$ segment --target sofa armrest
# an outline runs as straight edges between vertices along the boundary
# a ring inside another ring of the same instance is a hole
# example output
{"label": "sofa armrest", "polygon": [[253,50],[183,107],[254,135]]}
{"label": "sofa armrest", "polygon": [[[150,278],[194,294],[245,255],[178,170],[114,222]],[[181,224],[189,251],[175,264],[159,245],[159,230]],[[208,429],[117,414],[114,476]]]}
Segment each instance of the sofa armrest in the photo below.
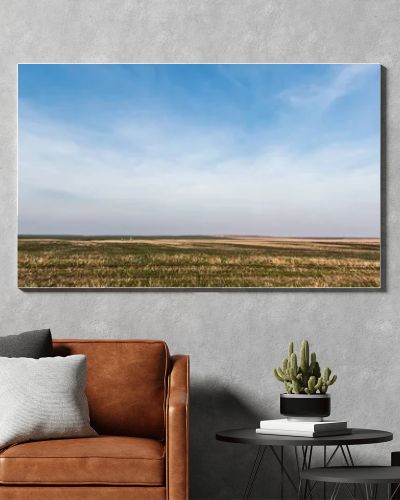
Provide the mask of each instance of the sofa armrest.
{"label": "sofa armrest", "polygon": [[166,427],[166,446],[167,452],[166,477],[168,496],[168,500],[187,500],[189,497],[189,357],[184,355],[177,355],[172,357],[172,367],[168,383],[168,393],[166,415],[167,422]]}

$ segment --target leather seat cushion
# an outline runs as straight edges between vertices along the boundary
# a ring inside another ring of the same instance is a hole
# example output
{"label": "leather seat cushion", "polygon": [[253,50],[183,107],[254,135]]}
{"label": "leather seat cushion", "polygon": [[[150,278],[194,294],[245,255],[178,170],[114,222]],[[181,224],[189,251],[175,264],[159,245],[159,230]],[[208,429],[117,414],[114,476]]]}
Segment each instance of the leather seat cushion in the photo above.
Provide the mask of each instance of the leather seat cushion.
{"label": "leather seat cushion", "polygon": [[155,486],[106,486],[102,485],[82,486],[40,486],[36,485],[30,486],[9,486],[0,486],[0,498],[3,500],[166,500],[167,496],[165,487]]}
{"label": "leather seat cushion", "polygon": [[114,436],[97,436],[99,437],[41,441],[25,443],[9,447],[0,453],[0,484],[13,484],[84,485],[88,484],[111,485],[161,486],[165,484],[165,449],[163,444],[158,441],[145,438],[141,438]]}

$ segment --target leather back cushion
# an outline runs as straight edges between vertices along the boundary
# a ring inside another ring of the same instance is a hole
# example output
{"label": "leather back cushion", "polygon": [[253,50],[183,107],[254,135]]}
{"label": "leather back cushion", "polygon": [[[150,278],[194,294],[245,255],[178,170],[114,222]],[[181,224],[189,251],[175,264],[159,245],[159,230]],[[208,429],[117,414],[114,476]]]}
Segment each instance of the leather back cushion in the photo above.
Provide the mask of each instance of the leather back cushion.
{"label": "leather back cushion", "polygon": [[83,340],[53,340],[54,356],[62,356],[76,354],[83,354],[87,356],[88,377],[86,393],[88,398],[91,423],[92,427],[100,434],[146,437],[160,440],[164,438],[165,430],[165,403],[168,373],[170,368],[170,358],[167,346],[163,341],[131,341]]}

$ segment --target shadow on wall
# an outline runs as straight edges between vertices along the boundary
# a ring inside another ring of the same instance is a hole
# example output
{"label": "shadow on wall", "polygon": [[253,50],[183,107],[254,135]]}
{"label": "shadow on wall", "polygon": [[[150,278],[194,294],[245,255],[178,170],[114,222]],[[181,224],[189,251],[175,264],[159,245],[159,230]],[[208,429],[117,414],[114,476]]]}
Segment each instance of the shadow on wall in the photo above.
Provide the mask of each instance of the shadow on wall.
{"label": "shadow on wall", "polygon": [[[233,428],[248,427],[256,427],[262,414],[264,419],[269,417],[264,408],[260,410],[259,414],[242,400],[232,390],[211,379],[201,385],[193,384],[191,388],[191,437],[190,468],[191,472],[190,485],[190,499],[215,500],[219,499],[230,500],[241,499],[245,488],[256,453],[257,448],[253,446],[220,442],[214,438],[217,431]],[[279,482],[273,479],[279,476],[278,468],[270,456],[265,455],[251,498],[255,500],[259,498],[279,498]]]}
{"label": "shadow on wall", "polygon": [[[201,385],[191,384],[191,413],[190,490],[190,498],[198,500],[238,500],[242,498],[257,451],[257,446],[221,442],[214,439],[217,431],[238,428],[256,428],[260,419],[275,418],[263,407],[258,409],[250,406],[235,392],[210,378]],[[280,468],[270,451],[267,451],[262,462],[251,496],[251,500],[276,500],[281,498],[281,473]],[[298,476],[294,448],[285,448],[285,465],[292,478],[296,481]],[[293,490],[284,476],[284,498],[297,500],[297,491]],[[314,450],[312,466],[321,466],[323,462],[323,448]],[[345,465],[342,456],[338,453],[332,465]],[[315,489],[315,498],[323,498],[323,491],[320,486]],[[327,491],[328,499],[331,493],[331,486]],[[334,447],[330,447],[328,453],[334,452]],[[301,455],[301,449],[297,450]]]}

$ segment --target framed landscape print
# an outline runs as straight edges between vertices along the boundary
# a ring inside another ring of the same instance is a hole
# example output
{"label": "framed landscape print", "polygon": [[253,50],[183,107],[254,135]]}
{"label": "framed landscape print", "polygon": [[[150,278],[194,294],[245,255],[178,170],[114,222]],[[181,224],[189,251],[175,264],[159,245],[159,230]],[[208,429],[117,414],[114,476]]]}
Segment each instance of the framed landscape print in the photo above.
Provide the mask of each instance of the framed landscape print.
{"label": "framed landscape print", "polygon": [[380,64],[204,64],[200,65],[128,64],[58,64],[20,64],[18,68],[18,172],[19,182],[18,287],[25,289],[105,288],[110,289],[161,289],[381,288],[380,143]]}

